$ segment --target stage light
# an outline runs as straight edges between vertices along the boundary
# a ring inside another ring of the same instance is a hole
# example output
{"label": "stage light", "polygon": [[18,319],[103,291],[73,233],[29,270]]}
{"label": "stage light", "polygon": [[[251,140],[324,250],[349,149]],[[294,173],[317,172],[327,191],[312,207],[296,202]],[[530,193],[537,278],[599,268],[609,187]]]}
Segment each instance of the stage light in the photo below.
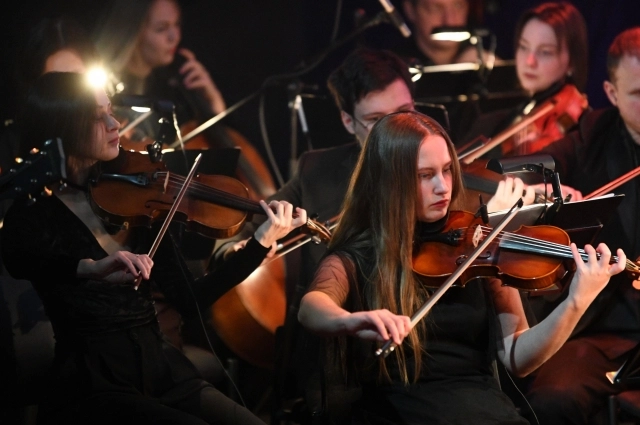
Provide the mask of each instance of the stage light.
{"label": "stage light", "polygon": [[87,71],[86,76],[88,82],[92,87],[99,88],[104,88],[106,84],[107,78],[106,73],[104,69],[98,67],[94,67]]}

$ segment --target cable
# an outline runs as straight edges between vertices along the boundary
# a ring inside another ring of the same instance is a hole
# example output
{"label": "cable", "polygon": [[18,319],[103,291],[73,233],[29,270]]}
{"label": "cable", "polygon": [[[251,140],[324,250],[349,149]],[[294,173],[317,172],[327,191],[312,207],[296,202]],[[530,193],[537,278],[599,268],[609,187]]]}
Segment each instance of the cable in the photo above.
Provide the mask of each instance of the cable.
{"label": "cable", "polygon": [[[189,283],[189,279],[182,262],[178,262],[184,281],[193,300],[204,336],[212,353],[222,368],[229,381],[232,385],[235,391],[238,396],[243,407],[248,408],[236,384],[222,363],[218,355],[214,349],[211,341],[207,333],[206,328],[198,302],[198,301]],[[172,247],[175,255],[181,256],[182,255],[177,249],[177,245],[171,233],[169,231],[169,236],[172,241]]]}
{"label": "cable", "polygon": [[265,147],[266,152],[270,163],[271,163],[273,170],[279,185],[281,188],[284,184],[284,180],[279,170],[279,168],[275,160],[267,132],[265,116],[264,109],[264,105],[265,97],[263,92],[260,97],[259,110],[259,120],[261,133]]}
{"label": "cable", "polygon": [[532,407],[528,401],[526,397],[521,391],[515,382],[506,368],[504,368],[505,373],[506,375],[509,379],[513,386],[524,401],[525,402],[536,421],[537,425],[541,425],[540,424],[539,420]]}
{"label": "cable", "polygon": [[259,111],[259,117],[260,129],[268,158],[280,186],[284,186],[284,181],[279,171],[279,167],[275,161],[272,148],[268,136],[265,118],[264,105],[265,89],[270,86],[286,81],[294,80],[306,74],[318,66],[331,52],[356,37],[367,29],[387,21],[386,12],[382,11],[369,21],[365,23],[340,40],[335,40],[315,57],[310,63],[299,70],[289,73],[272,75],[266,78],[258,92],[260,96]]}

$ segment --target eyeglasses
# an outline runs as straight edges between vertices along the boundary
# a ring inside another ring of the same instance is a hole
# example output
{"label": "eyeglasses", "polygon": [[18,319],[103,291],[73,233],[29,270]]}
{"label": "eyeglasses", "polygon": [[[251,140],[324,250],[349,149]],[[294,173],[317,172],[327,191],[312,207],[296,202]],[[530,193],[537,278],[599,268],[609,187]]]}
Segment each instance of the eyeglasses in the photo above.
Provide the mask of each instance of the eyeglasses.
{"label": "eyeglasses", "polygon": [[366,123],[356,118],[355,115],[352,117],[355,122],[359,123],[362,127],[368,131],[370,131],[373,126],[379,119],[380,118],[375,118],[367,121]]}
{"label": "eyeglasses", "polygon": [[[354,121],[359,124],[368,131],[370,131],[377,121],[384,116],[384,115],[369,119],[365,121],[358,120],[355,115],[351,115]],[[399,109],[391,112],[391,113],[395,112],[408,111],[415,111],[415,104],[411,103],[410,105],[406,105]]]}

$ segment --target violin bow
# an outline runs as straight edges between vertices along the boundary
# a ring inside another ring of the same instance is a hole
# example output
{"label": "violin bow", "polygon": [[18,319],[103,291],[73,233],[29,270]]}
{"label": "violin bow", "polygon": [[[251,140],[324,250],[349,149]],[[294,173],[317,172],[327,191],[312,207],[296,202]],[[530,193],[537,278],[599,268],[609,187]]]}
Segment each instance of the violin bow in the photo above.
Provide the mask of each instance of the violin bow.
{"label": "violin bow", "polygon": [[587,195],[582,199],[586,200],[606,194],[625,183],[636,177],[640,175],[640,166],[635,168],[618,178],[612,181],[598,189]]}
{"label": "violin bow", "polygon": [[[199,165],[203,153],[199,153],[195,159],[191,169],[177,195],[167,215],[159,232],[158,233],[148,254],[152,258],[156,251],[177,209],[180,204]],[[135,280],[134,289],[137,290],[141,282],[141,275]],[[169,179],[169,173],[166,173],[166,179]]]}
{"label": "violin bow", "polygon": [[[523,201],[521,197],[509,211],[468,257],[456,270],[429,298],[411,318],[411,329],[425,316],[432,307],[467,269],[475,260],[500,233],[505,226],[512,220],[523,205]],[[384,345],[375,351],[376,356],[382,355],[386,358],[397,346],[390,338]]]}
{"label": "violin bow", "polygon": [[481,146],[466,152],[457,152],[459,161],[467,165],[471,163],[521,130],[553,110],[555,104],[549,103],[532,112],[532,116],[527,116],[517,123],[497,135]]}

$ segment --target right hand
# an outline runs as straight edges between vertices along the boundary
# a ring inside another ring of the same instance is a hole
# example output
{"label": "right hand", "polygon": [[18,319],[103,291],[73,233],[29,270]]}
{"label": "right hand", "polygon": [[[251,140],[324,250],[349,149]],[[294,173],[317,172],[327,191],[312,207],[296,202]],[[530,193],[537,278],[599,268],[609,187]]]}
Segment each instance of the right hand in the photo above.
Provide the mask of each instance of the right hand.
{"label": "right hand", "polygon": [[535,199],[535,194],[534,189],[530,186],[526,186],[520,178],[508,176],[506,178],[500,181],[494,195],[487,204],[487,210],[489,213],[509,209],[514,206],[518,199],[522,198],[524,205],[529,205],[533,203]]}
{"label": "right hand", "polygon": [[148,280],[153,266],[153,260],[146,254],[137,255],[127,251],[118,251],[100,260],[88,260],[87,267],[87,275],[93,279],[115,284],[133,284],[137,278],[141,275],[143,279]]}
{"label": "right hand", "polygon": [[379,310],[365,311],[350,313],[344,320],[346,330],[349,335],[354,335],[362,339],[384,342],[391,338],[396,345],[400,345],[411,330],[410,318],[408,316],[396,315],[385,309]]}

